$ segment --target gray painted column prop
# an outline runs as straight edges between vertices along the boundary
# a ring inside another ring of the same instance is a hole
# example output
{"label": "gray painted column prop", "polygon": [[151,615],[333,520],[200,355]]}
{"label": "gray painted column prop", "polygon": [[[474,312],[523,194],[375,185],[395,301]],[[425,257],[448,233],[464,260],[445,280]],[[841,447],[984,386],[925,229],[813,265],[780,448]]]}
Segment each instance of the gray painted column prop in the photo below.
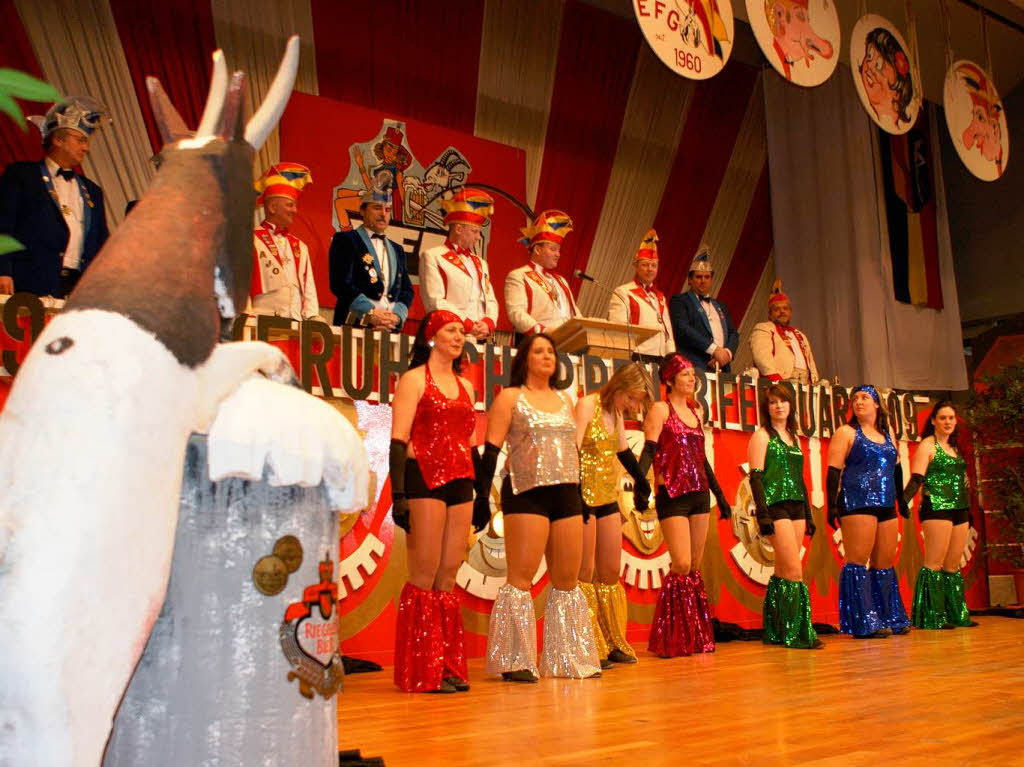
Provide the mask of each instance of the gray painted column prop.
{"label": "gray painted column prop", "polygon": [[[304,684],[306,698],[282,649],[282,624],[288,607],[303,602],[304,591],[321,583],[321,565],[328,553],[333,567],[338,561],[338,516],[328,508],[324,488],[272,487],[266,483],[232,478],[212,484],[208,478],[206,437],[193,435],[188,446],[171,575],[164,605],[119,710],[104,761],[104,767],[207,765],[274,766],[296,764],[324,767],[338,765],[336,699]],[[323,675],[340,684],[340,662],[330,665],[337,649],[336,605],[326,621],[314,605],[307,626],[299,622],[299,645],[309,652],[302,665],[318,668],[311,658],[329,666]],[[283,586],[274,596],[265,595],[254,585],[254,566],[263,558],[279,564],[262,583],[267,591]],[[286,549],[274,547],[285,536],[295,536],[301,545],[301,564],[297,563],[294,542]],[[279,570],[281,561],[298,568],[289,574]]]}

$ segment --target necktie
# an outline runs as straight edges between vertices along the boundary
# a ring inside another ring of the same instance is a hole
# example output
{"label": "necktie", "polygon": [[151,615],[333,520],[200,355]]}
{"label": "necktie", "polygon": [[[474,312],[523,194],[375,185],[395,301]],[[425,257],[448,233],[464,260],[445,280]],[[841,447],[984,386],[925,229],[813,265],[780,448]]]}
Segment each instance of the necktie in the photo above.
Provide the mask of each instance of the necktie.
{"label": "necktie", "polygon": [[69,181],[73,180],[75,176],[75,172],[70,169],[59,169],[56,175],[57,175]]}

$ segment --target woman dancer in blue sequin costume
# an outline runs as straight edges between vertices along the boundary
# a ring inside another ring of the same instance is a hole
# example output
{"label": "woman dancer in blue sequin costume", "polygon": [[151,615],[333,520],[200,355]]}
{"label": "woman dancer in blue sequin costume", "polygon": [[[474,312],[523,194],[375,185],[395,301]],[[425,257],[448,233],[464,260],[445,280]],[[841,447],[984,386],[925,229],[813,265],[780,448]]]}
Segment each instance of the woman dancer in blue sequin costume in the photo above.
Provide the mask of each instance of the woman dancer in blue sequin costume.
{"label": "woman dancer in blue sequin costume", "polygon": [[875,387],[866,385],[854,388],[851,400],[853,414],[847,425],[840,427],[830,442],[827,486],[828,522],[834,529],[841,524],[845,559],[840,579],[840,630],[860,638],[881,638],[910,632],[910,622],[903,604],[893,566],[898,538],[897,505],[902,516],[909,517],[909,510],[902,497],[903,479],[894,436]]}

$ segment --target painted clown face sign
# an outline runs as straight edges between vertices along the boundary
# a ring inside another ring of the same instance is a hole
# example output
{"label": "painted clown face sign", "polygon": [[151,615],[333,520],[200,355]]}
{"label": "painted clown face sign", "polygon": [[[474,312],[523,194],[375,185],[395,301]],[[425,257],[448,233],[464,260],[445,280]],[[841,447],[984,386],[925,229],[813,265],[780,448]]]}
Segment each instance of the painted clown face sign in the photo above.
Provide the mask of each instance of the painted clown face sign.
{"label": "painted clown face sign", "polygon": [[633,9],[646,41],[662,62],[678,74],[689,79],[703,80],[716,75],[726,64],[732,51],[734,36],[734,21],[730,0],[633,0]]}
{"label": "painted clown face sign", "polygon": [[944,86],[944,107],[947,125],[954,147],[968,170],[979,179],[993,181],[1001,177],[1008,161],[1009,149],[1008,131],[1003,105],[988,72],[975,63],[965,60],[955,62],[947,73]]}
{"label": "painted clown face sign", "polygon": [[819,85],[829,78],[838,64],[841,35],[836,0],[746,0],[747,15],[756,39],[766,58],[785,79],[795,84],[808,87]]}
{"label": "painted clown face sign", "polygon": [[906,133],[915,124],[921,105],[921,86],[917,79],[908,46],[897,29],[889,20],[875,14],[867,14],[859,19],[852,32],[850,46],[850,62],[854,83],[862,104],[870,117],[885,132],[897,135]]}

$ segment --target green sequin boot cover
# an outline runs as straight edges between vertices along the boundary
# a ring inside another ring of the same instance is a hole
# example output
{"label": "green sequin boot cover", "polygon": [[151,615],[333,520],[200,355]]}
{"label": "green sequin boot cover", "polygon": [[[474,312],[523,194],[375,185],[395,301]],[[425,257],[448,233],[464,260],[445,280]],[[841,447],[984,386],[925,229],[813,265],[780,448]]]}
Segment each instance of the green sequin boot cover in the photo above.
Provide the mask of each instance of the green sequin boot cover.
{"label": "green sequin boot cover", "polygon": [[768,584],[763,607],[763,641],[767,644],[780,644],[793,648],[809,649],[816,643],[817,635],[812,625],[809,592],[806,585],[802,582],[789,581],[773,575]]}
{"label": "green sequin boot cover", "polygon": [[945,583],[945,621],[955,626],[962,627],[971,626],[971,618],[965,600],[964,580],[960,571],[942,573]]}
{"label": "green sequin boot cover", "polygon": [[948,622],[946,613],[948,581],[944,572],[930,569],[922,566],[916,578],[913,600],[912,613],[912,624],[915,628],[926,629],[942,629]]}

